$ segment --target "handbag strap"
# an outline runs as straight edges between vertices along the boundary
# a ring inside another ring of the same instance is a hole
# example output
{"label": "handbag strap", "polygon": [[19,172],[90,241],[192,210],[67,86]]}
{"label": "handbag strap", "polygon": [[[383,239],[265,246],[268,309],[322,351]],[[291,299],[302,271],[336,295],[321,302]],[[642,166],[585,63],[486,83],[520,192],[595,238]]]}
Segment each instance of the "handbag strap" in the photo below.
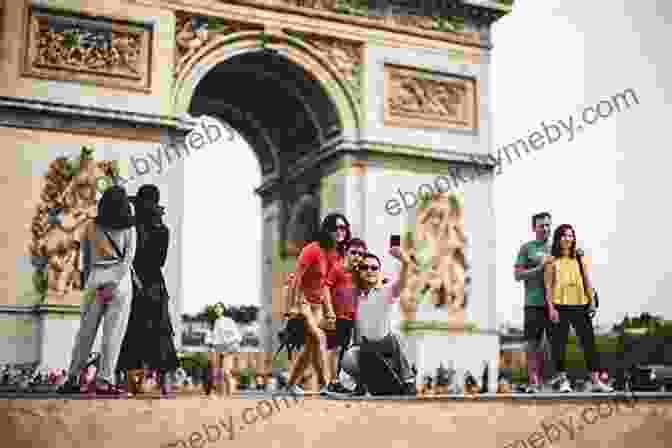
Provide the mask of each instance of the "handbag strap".
{"label": "handbag strap", "polygon": [[[583,265],[582,257],[578,252],[576,255],[582,280],[584,290],[584,294],[588,292],[586,287],[587,283],[586,282],[586,278]],[[589,297],[592,302],[593,298]]]}
{"label": "handbag strap", "polygon": [[[103,232],[106,236],[112,245],[117,255],[120,259],[123,259],[125,254],[125,250],[123,255],[121,251],[120,251],[116,243],[111,237],[107,231],[103,231]],[[130,267],[131,274],[133,277],[137,277],[137,276],[132,265]]]}

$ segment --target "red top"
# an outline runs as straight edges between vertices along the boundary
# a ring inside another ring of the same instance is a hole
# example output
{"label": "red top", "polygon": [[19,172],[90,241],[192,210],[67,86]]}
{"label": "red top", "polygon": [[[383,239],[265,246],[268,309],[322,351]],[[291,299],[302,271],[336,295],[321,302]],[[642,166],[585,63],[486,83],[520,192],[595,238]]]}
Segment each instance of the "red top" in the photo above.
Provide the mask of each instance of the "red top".
{"label": "red top", "polygon": [[356,320],[357,306],[353,282],[353,277],[352,273],[345,270],[343,262],[339,261],[330,272],[327,278],[326,284],[331,290],[332,305],[337,319]]}
{"label": "red top", "polygon": [[309,303],[319,304],[323,303],[324,298],[322,289],[325,285],[327,276],[331,269],[341,258],[334,250],[328,252],[322,249],[317,242],[313,242],[304,247],[298,259],[298,270],[304,268],[305,272],[303,276],[301,288],[305,298]]}

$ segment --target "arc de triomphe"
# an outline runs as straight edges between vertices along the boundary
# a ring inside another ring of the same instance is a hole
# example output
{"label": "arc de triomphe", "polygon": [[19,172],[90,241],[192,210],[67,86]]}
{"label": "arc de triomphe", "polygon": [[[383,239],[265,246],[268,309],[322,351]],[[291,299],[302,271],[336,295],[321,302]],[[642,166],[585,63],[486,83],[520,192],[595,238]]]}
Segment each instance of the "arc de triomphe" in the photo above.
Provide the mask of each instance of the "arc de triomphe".
{"label": "arc de triomphe", "polygon": [[[3,252],[0,285],[0,363],[39,361],[48,366],[65,366],[79,319],[77,240],[79,226],[96,207],[91,188],[97,176],[115,171],[113,162],[162,151],[184,159],[184,152],[200,146],[183,140],[204,114],[237,130],[252,147],[260,163],[262,178],[257,192],[262,199],[263,221],[261,302],[264,310],[265,346],[271,350],[279,322],[279,286],[293,263],[303,232],[328,212],[341,211],[351,220],[354,234],[366,240],[374,251],[384,254],[391,234],[397,234],[416,209],[408,206],[422,184],[437,185],[437,178],[455,179],[454,172],[492,171],[486,155],[491,151],[490,25],[511,10],[512,1],[464,0],[308,0],[92,0],[83,2],[0,0],[0,133],[4,203],[8,212],[2,227]],[[415,329],[419,336],[440,333],[443,348],[473,372],[485,360],[496,361],[498,350],[494,257],[495,229],[492,175],[461,185],[464,199],[464,227],[470,235],[472,288],[465,318],[478,329]],[[177,329],[184,298],[180,280],[182,252],[183,163],[174,163],[164,172],[153,171],[126,184],[131,194],[143,183],[156,183],[162,190],[172,237],[166,273]],[[94,153],[79,161],[81,146],[93,147]],[[382,261],[391,271],[394,262],[386,254]],[[213,178],[212,199],[220,194]]]}

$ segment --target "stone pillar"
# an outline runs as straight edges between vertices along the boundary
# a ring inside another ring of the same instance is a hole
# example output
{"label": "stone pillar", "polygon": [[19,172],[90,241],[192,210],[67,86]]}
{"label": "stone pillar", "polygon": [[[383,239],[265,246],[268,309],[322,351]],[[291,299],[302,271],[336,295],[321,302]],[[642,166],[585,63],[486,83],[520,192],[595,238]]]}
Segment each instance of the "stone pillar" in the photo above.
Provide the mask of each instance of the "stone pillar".
{"label": "stone pillar", "polygon": [[267,201],[263,206],[262,217],[263,221],[262,234],[261,259],[262,260],[260,298],[260,337],[263,351],[272,352],[277,346],[277,334],[282,323],[281,291],[284,269],[283,262],[280,258],[280,225],[282,213],[282,208],[280,200]]}

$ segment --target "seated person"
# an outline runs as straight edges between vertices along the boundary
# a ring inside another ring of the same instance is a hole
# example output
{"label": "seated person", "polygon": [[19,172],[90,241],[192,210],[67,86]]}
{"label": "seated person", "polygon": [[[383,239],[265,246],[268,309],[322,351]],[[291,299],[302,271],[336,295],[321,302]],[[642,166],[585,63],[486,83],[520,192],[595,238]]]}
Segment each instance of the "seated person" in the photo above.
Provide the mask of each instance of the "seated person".
{"label": "seated person", "polygon": [[367,372],[361,372],[360,365],[360,359],[365,352],[372,351],[384,356],[403,384],[404,394],[415,394],[415,375],[403,351],[399,337],[391,332],[391,321],[393,306],[399,299],[407,274],[409,259],[399,247],[394,247],[389,250],[391,255],[402,261],[402,268],[400,274],[390,282],[385,283],[381,273],[381,263],[378,257],[369,253],[365,255],[355,278],[356,294],[358,301],[356,326],[358,346],[354,346],[345,353],[342,363],[342,369],[357,381],[358,384],[354,395],[363,395],[367,392],[362,376]]}

